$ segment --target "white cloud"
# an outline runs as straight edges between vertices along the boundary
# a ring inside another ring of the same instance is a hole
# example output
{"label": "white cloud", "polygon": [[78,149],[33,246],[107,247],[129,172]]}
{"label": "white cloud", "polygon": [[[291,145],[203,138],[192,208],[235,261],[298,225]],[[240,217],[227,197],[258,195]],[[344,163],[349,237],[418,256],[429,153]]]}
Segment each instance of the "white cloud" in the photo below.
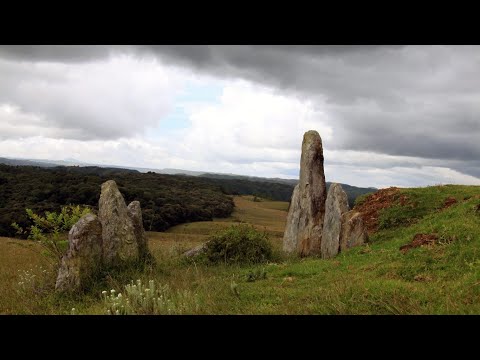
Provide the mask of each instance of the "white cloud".
{"label": "white cloud", "polygon": [[186,109],[190,114],[191,127],[185,135],[184,142],[192,149],[193,156],[211,161],[227,160],[233,163],[244,163],[268,161],[287,161],[295,159],[301,144],[303,133],[308,130],[315,129],[321,132],[323,137],[329,139],[333,130],[325,124],[326,119],[325,115],[315,110],[311,103],[275,94],[272,89],[241,81],[229,83],[225,87],[219,104],[207,104]]}
{"label": "white cloud", "polygon": [[93,63],[74,64],[48,63],[16,63],[0,60],[0,78],[5,79],[0,86],[0,103],[3,107],[0,113],[0,123],[6,126],[1,129],[7,131],[6,124],[12,124],[13,115],[6,112],[6,105],[15,107],[14,113],[18,127],[18,131],[8,127],[8,137],[30,136],[36,127],[36,134],[51,137],[86,140],[97,139],[115,139],[143,134],[149,127],[155,127],[172,108],[174,99],[189,78],[185,71],[163,66],[157,60],[146,58],[140,59],[123,56]]}

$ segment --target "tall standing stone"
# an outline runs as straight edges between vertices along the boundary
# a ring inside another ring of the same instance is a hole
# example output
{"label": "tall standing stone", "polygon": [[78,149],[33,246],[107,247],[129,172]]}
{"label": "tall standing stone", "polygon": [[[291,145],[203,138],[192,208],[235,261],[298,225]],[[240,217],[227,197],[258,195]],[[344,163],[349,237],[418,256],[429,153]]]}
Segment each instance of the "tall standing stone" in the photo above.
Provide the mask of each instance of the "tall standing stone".
{"label": "tall standing stone", "polygon": [[75,291],[88,286],[94,276],[101,267],[102,259],[102,227],[100,222],[96,216],[92,214],[87,214],[78,221],[71,229],[68,236],[69,247],[66,253],[62,258],[55,287],[57,291]]}
{"label": "tall standing stone", "polygon": [[342,229],[340,241],[340,251],[343,251],[347,249],[352,247],[361,245],[368,242],[368,235],[363,219],[361,215],[358,211],[352,210],[343,214],[342,219]]}
{"label": "tall standing stone", "polygon": [[297,235],[299,230],[300,218],[300,214],[301,210],[300,207],[299,184],[297,184],[294,189],[291,200],[286,222],[283,245],[283,250],[288,253],[293,253],[297,251]]}
{"label": "tall standing stone", "polygon": [[325,218],[323,226],[321,249],[321,256],[325,259],[331,258],[337,255],[340,249],[340,240],[342,229],[342,215],[349,211],[348,199],[347,195],[342,188],[340,184],[334,183],[330,185],[326,201],[325,212]]}
{"label": "tall standing stone", "polygon": [[102,225],[103,249],[103,257],[104,263],[107,267],[123,265],[130,262],[138,260],[139,256],[139,251],[132,220],[128,215],[128,211],[125,201],[116,184],[112,179],[102,184],[99,205],[99,219]]}
{"label": "tall standing stone", "polygon": [[139,257],[141,261],[153,262],[154,259],[150,252],[148,247],[148,243],[147,239],[143,225],[143,221],[140,203],[139,201],[134,201],[129,204],[127,209],[128,215],[132,221],[134,229],[135,236],[138,246]]}
{"label": "tall standing stone", "polygon": [[322,142],[318,131],[310,130],[304,134],[302,145],[302,150],[300,166],[300,179],[297,192],[293,194],[288,216],[284,238],[284,247],[285,251],[290,252],[296,251],[300,256],[306,256],[314,254],[320,254],[321,250],[322,233],[325,210],[326,188],[324,172],[324,162]]}

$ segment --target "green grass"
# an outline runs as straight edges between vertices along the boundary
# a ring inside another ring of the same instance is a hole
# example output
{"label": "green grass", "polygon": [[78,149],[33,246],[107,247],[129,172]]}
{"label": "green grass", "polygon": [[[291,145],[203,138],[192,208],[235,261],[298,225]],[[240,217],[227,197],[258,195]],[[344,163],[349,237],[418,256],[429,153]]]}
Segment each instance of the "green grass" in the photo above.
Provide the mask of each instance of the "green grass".
{"label": "green grass", "polygon": [[[158,284],[167,284],[176,291],[186,290],[198,296],[200,307],[191,312],[197,314],[480,314],[480,213],[475,209],[480,203],[480,187],[468,186],[442,186],[400,190],[409,198],[403,207],[399,203],[380,214],[387,220],[383,229],[371,235],[369,245],[351,249],[330,260],[277,256],[275,262],[256,265],[204,265],[182,261],[180,254],[185,250],[205,241],[209,235],[226,226],[244,222],[253,224],[260,230],[266,230],[275,249],[280,250],[282,238],[280,234],[285,224],[287,203],[276,204],[266,201],[256,202],[240,197],[235,198],[237,208],[229,220],[195,223],[178,226],[165,233],[148,233],[151,249],[157,260],[157,267],[150,269],[132,269],[100,279],[91,292],[68,297],[55,294],[45,279],[45,291],[37,295],[33,293],[23,296],[17,293],[17,269],[28,269],[33,264],[41,264],[43,260],[30,242],[0,239],[0,280],[3,290],[0,294],[0,313],[69,314],[74,307],[81,314],[102,314],[106,310],[101,297],[101,291],[114,289],[118,292],[132,280],[140,279],[146,285],[151,278]],[[406,253],[400,252],[399,247],[410,242],[416,233],[436,233],[441,241],[436,245],[411,249]],[[445,199],[452,196],[459,202],[446,209],[439,211]],[[252,277],[252,273],[266,273],[266,276]],[[399,223],[391,220],[396,217],[403,218]]]}
{"label": "green grass", "polygon": [[[441,208],[447,198],[452,197],[461,202],[468,198],[476,196],[480,193],[480,187],[472,186],[450,185],[445,185],[441,186],[433,186],[421,188],[411,188],[401,189],[393,206],[385,209],[380,213],[379,224],[379,229],[384,229],[404,225],[409,225],[414,223],[421,219],[426,215]],[[401,197],[406,197],[406,202],[402,207],[401,202]],[[361,198],[358,202],[362,202]]]}

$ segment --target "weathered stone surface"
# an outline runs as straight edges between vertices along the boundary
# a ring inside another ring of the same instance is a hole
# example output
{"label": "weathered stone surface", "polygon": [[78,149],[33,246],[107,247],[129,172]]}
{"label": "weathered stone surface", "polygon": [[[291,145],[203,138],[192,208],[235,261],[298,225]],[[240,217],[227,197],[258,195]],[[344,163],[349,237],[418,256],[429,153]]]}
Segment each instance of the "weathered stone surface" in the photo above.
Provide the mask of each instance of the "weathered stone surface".
{"label": "weathered stone surface", "polygon": [[130,262],[138,260],[139,256],[138,246],[135,234],[133,222],[128,215],[128,211],[123,197],[119,191],[115,181],[110,180],[102,184],[99,205],[99,219],[102,225],[103,251],[103,257],[104,263],[107,267],[123,265]]}
{"label": "weathered stone surface", "polygon": [[354,246],[362,245],[368,241],[368,235],[367,230],[365,224],[361,215],[358,211],[352,210],[342,215],[342,228],[340,242],[340,251],[343,251]]}
{"label": "weathered stone surface", "polygon": [[347,195],[343,190],[340,184],[334,183],[330,185],[326,201],[325,210],[325,218],[323,226],[321,249],[321,254],[322,258],[327,259],[331,258],[337,255],[340,249],[340,240],[342,228],[342,215],[349,211],[348,199]]}
{"label": "weathered stone surface", "polygon": [[102,259],[102,227],[100,222],[96,216],[92,214],[88,214],[83,217],[71,228],[68,238],[69,244],[67,252],[63,257],[56,282],[56,290],[61,291],[73,291],[81,289],[83,287],[88,286],[92,278],[101,267]]}
{"label": "weathered stone surface", "polygon": [[154,257],[152,256],[148,247],[148,241],[143,225],[143,221],[141,207],[139,201],[133,201],[128,205],[127,210],[128,215],[131,220],[133,224],[135,237],[138,247],[139,259],[142,261],[146,261],[150,262],[154,261]]}
{"label": "weathered stone surface", "polygon": [[293,194],[299,198],[295,202],[293,200],[289,211],[284,238],[284,249],[288,252],[293,252],[293,248],[301,256],[305,256],[315,254],[320,254],[321,250],[322,233],[325,210],[326,188],[324,172],[324,162],[322,141],[317,131],[312,130],[305,133],[302,144],[302,150],[300,166],[300,180],[298,186],[298,194]]}
{"label": "weathered stone surface", "polygon": [[283,250],[289,253],[293,253],[297,251],[297,236],[299,229],[300,219],[300,215],[301,211],[300,207],[299,184],[297,184],[294,189],[292,196],[290,205],[287,217],[285,230],[283,244]]}

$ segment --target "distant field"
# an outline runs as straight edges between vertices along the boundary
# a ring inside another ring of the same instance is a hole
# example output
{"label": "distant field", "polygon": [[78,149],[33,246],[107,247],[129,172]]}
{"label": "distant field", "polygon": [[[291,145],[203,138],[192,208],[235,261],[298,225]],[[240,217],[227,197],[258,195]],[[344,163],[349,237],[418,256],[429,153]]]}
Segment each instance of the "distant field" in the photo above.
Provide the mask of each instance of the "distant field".
{"label": "distant field", "polygon": [[[68,314],[73,306],[81,314],[105,313],[100,294],[102,290],[114,289],[119,292],[131,280],[140,279],[145,282],[152,278],[177,290],[188,290],[197,294],[201,300],[199,309],[191,312],[197,314],[480,314],[480,186],[438,186],[417,189],[398,189],[389,199],[389,207],[378,212],[378,230],[372,233],[368,245],[349,250],[330,260],[323,260],[316,258],[301,259],[278,254],[276,262],[255,266],[204,266],[182,263],[179,255],[185,250],[205,241],[208,235],[229,225],[247,222],[268,233],[276,249],[280,249],[288,202],[254,202],[251,197],[235,197],[236,210],[229,219],[225,219],[179,225],[163,233],[148,233],[151,249],[158,261],[157,268],[146,272],[134,271],[115,275],[98,284],[89,294],[71,297],[59,296],[49,290],[47,279],[44,292],[27,296],[17,295],[18,271],[45,263],[31,242],[0,238],[0,313],[23,313]],[[435,243],[401,252],[400,247],[412,243],[415,235],[435,236]],[[266,279],[247,282],[247,274],[260,269],[266,270]],[[234,281],[238,286],[238,295],[232,292],[231,285]]]}

